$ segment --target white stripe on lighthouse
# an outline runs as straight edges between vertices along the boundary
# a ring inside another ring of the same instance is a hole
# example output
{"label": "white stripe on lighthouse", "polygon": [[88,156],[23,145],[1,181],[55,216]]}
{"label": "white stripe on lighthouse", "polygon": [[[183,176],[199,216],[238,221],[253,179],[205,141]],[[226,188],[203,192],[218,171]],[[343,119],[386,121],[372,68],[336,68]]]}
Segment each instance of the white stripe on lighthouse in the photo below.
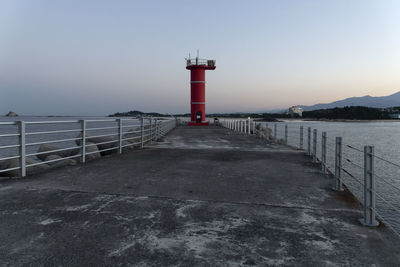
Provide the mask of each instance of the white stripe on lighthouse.
{"label": "white stripe on lighthouse", "polygon": [[192,104],[205,104],[205,102],[192,102]]}
{"label": "white stripe on lighthouse", "polygon": [[205,81],[191,81],[191,83],[205,83]]}

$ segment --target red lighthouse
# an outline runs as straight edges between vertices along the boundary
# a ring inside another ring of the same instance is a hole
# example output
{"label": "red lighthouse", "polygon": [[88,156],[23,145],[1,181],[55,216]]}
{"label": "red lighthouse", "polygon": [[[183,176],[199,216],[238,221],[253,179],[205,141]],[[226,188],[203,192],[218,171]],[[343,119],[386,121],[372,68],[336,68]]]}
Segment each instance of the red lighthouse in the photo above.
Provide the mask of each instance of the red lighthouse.
{"label": "red lighthouse", "polygon": [[191,120],[188,125],[208,125],[205,119],[205,70],[213,70],[216,68],[215,64],[215,60],[200,59],[197,57],[194,59],[187,59],[187,64],[186,69],[191,70]]}

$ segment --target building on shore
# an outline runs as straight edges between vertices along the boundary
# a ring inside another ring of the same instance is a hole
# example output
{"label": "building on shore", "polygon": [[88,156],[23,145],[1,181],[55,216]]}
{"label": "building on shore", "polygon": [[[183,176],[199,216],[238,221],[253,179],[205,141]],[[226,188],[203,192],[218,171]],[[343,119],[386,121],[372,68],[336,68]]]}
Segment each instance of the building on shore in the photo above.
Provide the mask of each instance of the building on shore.
{"label": "building on shore", "polygon": [[302,117],[303,109],[297,106],[293,106],[289,108],[289,115],[292,117]]}

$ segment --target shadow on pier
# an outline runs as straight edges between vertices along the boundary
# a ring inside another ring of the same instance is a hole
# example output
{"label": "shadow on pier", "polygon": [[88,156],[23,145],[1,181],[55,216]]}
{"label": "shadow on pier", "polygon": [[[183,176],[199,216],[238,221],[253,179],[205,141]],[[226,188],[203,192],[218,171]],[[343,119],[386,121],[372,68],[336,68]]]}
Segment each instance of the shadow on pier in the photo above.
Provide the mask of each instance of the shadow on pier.
{"label": "shadow on pier", "polygon": [[399,250],[400,240],[386,227],[370,228],[361,226],[358,221],[362,216],[359,205],[348,192],[338,193],[331,190],[333,183],[331,178],[321,174],[319,167],[315,165],[301,152],[259,139],[218,127],[177,127],[164,140],[142,150],[136,150],[125,154],[108,156],[96,161],[55,170],[18,180],[0,182],[0,265],[28,265],[109,266],[113,265],[192,266],[339,265],[363,266],[372,264],[394,266],[400,262]]}

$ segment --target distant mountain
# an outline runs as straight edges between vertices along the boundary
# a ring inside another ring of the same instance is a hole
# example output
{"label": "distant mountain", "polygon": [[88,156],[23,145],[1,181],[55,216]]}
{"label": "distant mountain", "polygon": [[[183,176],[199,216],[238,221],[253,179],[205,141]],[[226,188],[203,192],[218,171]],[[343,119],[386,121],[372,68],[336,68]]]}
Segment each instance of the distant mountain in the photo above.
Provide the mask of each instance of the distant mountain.
{"label": "distant mountain", "polygon": [[304,111],[308,111],[320,109],[328,109],[337,107],[354,106],[363,106],[377,108],[384,108],[389,107],[400,106],[400,91],[396,93],[388,96],[376,97],[369,96],[369,95],[361,97],[354,97],[348,98],[330,103],[311,105],[313,106],[300,106]]}

